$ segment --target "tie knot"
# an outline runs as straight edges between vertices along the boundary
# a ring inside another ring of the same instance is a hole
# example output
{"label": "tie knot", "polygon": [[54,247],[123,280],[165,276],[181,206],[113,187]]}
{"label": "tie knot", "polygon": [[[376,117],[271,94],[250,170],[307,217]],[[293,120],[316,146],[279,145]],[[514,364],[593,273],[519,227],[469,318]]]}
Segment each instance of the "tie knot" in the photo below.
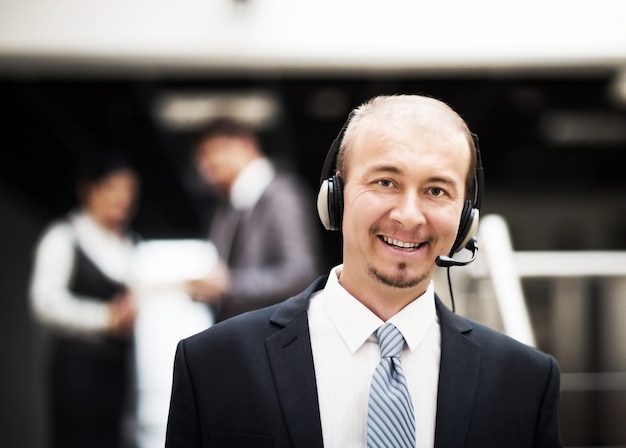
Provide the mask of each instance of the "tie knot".
{"label": "tie knot", "polygon": [[386,323],[377,329],[375,333],[379,341],[381,352],[381,357],[399,357],[404,347],[405,340],[400,331],[391,323]]}

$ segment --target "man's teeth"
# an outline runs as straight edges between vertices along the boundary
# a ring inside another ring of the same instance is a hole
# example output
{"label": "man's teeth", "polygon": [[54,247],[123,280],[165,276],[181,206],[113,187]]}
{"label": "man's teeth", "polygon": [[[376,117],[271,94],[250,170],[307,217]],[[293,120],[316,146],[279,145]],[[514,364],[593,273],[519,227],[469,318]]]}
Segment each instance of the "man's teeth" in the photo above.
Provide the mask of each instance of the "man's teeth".
{"label": "man's teeth", "polygon": [[416,248],[420,245],[419,243],[409,242],[405,242],[385,236],[383,236],[383,240],[388,244],[402,248],[408,249],[412,248]]}

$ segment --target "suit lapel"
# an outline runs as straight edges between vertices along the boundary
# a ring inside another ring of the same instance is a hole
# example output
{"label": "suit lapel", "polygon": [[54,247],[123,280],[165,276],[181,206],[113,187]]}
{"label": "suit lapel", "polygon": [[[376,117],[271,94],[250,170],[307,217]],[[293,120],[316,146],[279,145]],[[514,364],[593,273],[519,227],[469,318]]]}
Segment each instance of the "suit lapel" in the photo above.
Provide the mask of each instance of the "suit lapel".
{"label": "suit lapel", "polygon": [[309,448],[321,448],[323,444],[317,390],[308,324],[307,309],[310,296],[314,291],[324,286],[326,280],[322,277],[303,293],[285,302],[272,317],[272,322],[283,327],[265,340],[270,363],[283,412],[294,446]]}
{"label": "suit lapel", "polygon": [[[282,328],[266,339],[267,352],[285,418],[294,446],[309,448],[322,448],[323,443],[313,359],[306,311],[311,294],[324,286],[326,278],[322,277],[301,294],[283,303],[272,317],[272,322]],[[437,299],[437,310],[440,320],[442,343],[435,437],[435,448],[445,448],[462,447],[468,430],[475,399],[480,361],[480,347],[466,336],[473,330],[469,322],[455,315]]]}
{"label": "suit lapel", "polygon": [[440,321],[442,340],[441,355],[435,436],[435,448],[444,448],[462,447],[468,430],[473,409],[478,379],[480,360],[480,347],[467,336],[472,330],[471,325],[465,320],[458,317],[449,310],[437,299],[437,309]]}

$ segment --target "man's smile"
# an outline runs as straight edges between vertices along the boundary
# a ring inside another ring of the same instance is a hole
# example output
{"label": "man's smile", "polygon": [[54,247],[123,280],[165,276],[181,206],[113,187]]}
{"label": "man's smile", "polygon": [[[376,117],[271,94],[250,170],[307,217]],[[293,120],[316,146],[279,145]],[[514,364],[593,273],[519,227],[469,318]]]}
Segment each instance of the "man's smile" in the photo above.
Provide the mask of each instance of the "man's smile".
{"label": "man's smile", "polygon": [[426,243],[420,242],[422,243],[416,242],[407,242],[403,241],[383,235],[381,235],[378,237],[388,245],[393,247],[410,251],[416,250],[423,246]]}

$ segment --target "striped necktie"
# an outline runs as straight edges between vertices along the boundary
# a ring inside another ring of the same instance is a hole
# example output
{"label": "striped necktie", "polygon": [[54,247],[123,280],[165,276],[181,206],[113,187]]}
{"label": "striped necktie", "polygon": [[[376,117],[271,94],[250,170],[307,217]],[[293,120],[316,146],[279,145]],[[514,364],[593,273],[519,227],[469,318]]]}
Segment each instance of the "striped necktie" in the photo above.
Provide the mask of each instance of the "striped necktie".
{"label": "striped necktie", "polygon": [[414,410],[400,360],[400,355],[404,347],[405,341],[399,330],[393,324],[387,323],[377,329],[375,333],[379,341],[381,352],[381,360],[373,375],[370,392],[368,412],[367,441],[367,448],[415,448],[415,423]]}

